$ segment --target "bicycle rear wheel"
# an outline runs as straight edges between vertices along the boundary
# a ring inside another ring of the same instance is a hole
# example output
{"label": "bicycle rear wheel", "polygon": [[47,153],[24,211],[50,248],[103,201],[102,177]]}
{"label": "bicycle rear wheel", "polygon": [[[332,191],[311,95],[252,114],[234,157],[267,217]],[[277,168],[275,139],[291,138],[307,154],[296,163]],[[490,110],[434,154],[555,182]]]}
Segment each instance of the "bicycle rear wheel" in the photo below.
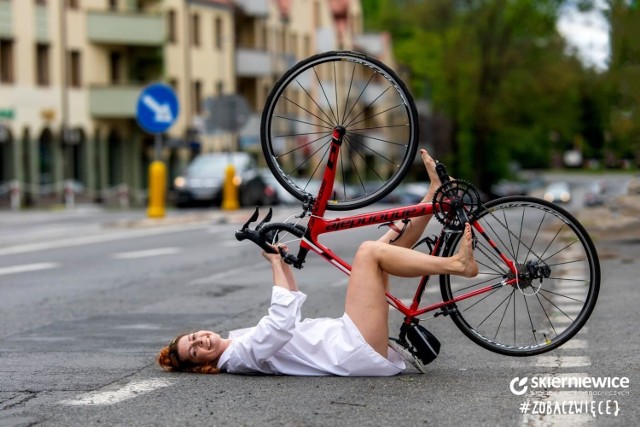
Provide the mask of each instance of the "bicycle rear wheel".
{"label": "bicycle rear wheel", "polygon": [[[600,284],[600,268],[597,253],[589,236],[581,224],[568,212],[552,203],[529,197],[514,196],[499,199],[486,204],[486,209],[478,213],[477,220],[502,253],[515,262],[519,273],[516,286],[505,285],[457,303],[451,315],[453,321],[462,332],[476,343],[489,350],[511,356],[529,356],[544,353],[562,345],[575,335],[587,321],[596,303]],[[480,272],[478,276],[470,279],[453,276],[441,276],[441,292],[445,300],[515,277],[484,236],[477,234],[478,242],[474,253]],[[457,251],[461,240],[461,235],[457,235],[445,249],[444,256],[451,256]]]}
{"label": "bicycle rear wheel", "polygon": [[336,126],[343,126],[346,130],[338,161],[334,194],[327,206],[328,210],[340,211],[360,208],[380,200],[394,189],[406,175],[415,158],[418,145],[418,117],[413,99],[405,85],[391,69],[376,59],[354,52],[328,52],[305,59],[286,72],[275,85],[267,99],[261,122],[261,143],[267,164],[274,175],[287,191],[301,201],[308,196],[317,194],[331,143],[331,133]]}

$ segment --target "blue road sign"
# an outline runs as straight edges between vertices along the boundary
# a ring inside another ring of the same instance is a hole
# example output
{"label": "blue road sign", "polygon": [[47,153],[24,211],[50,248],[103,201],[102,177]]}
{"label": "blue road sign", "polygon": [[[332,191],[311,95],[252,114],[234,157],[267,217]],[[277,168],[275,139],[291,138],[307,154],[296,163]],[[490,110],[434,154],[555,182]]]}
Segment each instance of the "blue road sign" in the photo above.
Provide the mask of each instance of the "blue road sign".
{"label": "blue road sign", "polygon": [[138,124],[146,131],[150,133],[160,133],[164,132],[174,124],[179,114],[179,105],[177,97],[175,93],[171,87],[162,83],[155,83],[145,87],[139,96],[136,108],[136,116]]}

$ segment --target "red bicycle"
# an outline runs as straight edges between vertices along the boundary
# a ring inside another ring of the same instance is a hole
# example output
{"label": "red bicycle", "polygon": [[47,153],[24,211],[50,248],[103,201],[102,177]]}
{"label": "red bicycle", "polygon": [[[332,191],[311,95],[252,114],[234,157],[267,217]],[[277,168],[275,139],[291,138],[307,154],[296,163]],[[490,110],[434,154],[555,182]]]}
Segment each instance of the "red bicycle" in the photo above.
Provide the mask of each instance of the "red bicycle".
{"label": "red bicycle", "polygon": [[236,235],[239,240],[250,239],[266,250],[271,250],[270,244],[300,242],[297,252],[280,253],[287,263],[301,269],[309,251],[317,253],[346,274],[350,274],[351,266],[318,240],[321,235],[359,227],[389,224],[431,214],[443,225],[438,235],[424,238],[413,247],[438,256],[451,256],[457,251],[465,224],[470,223],[474,232],[474,255],[480,269],[478,276],[472,279],[446,275],[439,276],[442,300],[425,305],[421,300],[431,277],[421,277],[411,303],[407,304],[389,292],[387,301],[405,316],[399,339],[415,350],[416,344],[406,340],[409,328],[417,324],[425,313],[448,316],[467,337],[488,350],[511,356],[532,356],[555,349],[573,337],[587,321],[595,306],[600,284],[600,269],[597,253],[587,231],[570,213],[554,204],[533,197],[513,196],[482,203],[479,193],[471,183],[450,179],[443,164],[436,165],[442,184],[431,203],[422,203],[331,219],[324,218],[326,210],[342,211],[365,207],[389,194],[403,179],[414,160],[418,145],[418,119],[413,99],[401,79],[386,64],[362,54],[351,52],[328,52],[308,58],[292,68],[276,84],[267,100],[261,123],[262,147],[268,164],[278,181],[303,204],[303,211],[287,222],[271,223],[271,211],[252,231],[248,226],[258,219],[258,210]]}

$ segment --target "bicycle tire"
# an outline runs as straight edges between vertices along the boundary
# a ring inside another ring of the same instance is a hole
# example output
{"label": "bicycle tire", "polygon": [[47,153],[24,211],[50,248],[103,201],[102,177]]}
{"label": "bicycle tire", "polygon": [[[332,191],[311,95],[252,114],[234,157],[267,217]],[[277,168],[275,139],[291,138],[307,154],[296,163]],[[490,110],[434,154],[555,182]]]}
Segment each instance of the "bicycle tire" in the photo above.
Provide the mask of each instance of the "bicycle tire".
{"label": "bicycle tire", "polygon": [[[543,200],[524,196],[510,196],[487,203],[476,218],[501,251],[516,263],[519,271],[523,272],[528,261],[539,267],[546,264],[549,268],[548,277],[543,277],[545,272],[540,267],[532,280],[519,280],[515,287],[507,285],[459,302],[449,307],[452,320],[461,331],[474,342],[491,351],[510,356],[530,356],[544,353],[559,347],[573,337],[585,325],[595,306],[600,286],[600,267],[597,252],[589,235],[577,219],[561,207]],[[440,280],[442,297],[448,301],[455,296],[500,281],[509,276],[506,264],[500,260],[495,251],[483,237],[479,235],[474,254],[481,273],[473,279],[444,275]],[[443,256],[450,256],[456,253],[462,234],[456,234],[445,245]],[[511,323],[513,331],[508,329]]]}
{"label": "bicycle tire", "polygon": [[273,87],[266,101],[261,120],[261,144],[267,165],[278,181],[288,192],[301,201],[316,195],[317,185],[322,175],[333,128],[339,125],[347,128],[340,154],[332,198],[327,205],[327,210],[342,211],[365,207],[385,197],[404,179],[414,161],[418,146],[418,116],[414,101],[407,87],[394,71],[380,61],[360,53],[347,51],[337,52],[332,51],[316,55],[301,61],[286,72]]}

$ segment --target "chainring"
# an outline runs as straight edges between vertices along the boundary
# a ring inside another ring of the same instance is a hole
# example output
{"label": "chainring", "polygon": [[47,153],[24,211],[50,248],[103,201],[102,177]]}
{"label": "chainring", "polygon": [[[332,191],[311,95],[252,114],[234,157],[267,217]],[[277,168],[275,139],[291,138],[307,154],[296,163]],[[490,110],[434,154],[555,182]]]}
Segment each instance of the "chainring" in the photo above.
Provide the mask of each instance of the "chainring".
{"label": "chainring", "polygon": [[441,185],[435,192],[433,200],[434,214],[437,220],[444,225],[452,229],[463,229],[464,223],[475,217],[483,208],[482,202],[479,192],[472,184],[465,181],[456,179],[448,181]]}

